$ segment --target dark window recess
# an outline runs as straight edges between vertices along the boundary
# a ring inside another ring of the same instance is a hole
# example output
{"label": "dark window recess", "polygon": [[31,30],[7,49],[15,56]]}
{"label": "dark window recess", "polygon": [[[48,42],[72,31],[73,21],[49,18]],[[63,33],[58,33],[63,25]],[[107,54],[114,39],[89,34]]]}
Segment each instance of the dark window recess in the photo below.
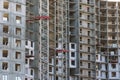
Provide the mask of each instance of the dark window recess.
{"label": "dark window recess", "polygon": [[71,48],[74,49],[75,49],[75,44],[71,44]]}
{"label": "dark window recess", "polygon": [[75,65],[75,61],[73,59],[71,62],[72,65]]}
{"label": "dark window recess", "polygon": [[71,57],[75,57],[75,52],[71,52]]}

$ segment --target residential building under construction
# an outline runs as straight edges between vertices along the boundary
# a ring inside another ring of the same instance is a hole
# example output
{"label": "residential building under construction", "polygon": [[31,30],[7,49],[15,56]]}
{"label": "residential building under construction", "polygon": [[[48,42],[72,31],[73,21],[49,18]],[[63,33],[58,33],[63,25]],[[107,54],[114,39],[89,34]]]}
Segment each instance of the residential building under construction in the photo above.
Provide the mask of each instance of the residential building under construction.
{"label": "residential building under construction", "polygon": [[0,45],[0,80],[120,80],[120,51],[120,1],[106,0],[0,0]]}

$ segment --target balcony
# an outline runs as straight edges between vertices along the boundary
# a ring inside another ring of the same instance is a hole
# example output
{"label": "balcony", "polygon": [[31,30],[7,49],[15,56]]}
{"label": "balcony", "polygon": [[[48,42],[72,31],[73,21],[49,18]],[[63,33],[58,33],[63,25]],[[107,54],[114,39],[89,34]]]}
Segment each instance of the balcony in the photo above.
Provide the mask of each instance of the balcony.
{"label": "balcony", "polygon": [[64,76],[65,74],[65,73],[58,71],[56,71],[56,75],[60,76]]}
{"label": "balcony", "polygon": [[117,30],[110,30],[109,28],[108,32],[111,33],[117,33]]}
{"label": "balcony", "polygon": [[80,4],[90,5],[94,5],[94,2],[90,1],[88,1],[80,0],[80,2],[79,0]]}
{"label": "balcony", "polygon": [[107,15],[102,13],[101,14],[100,16],[103,17],[107,17]]}
{"label": "balcony", "polygon": [[118,63],[118,57],[116,56],[109,56],[109,62],[112,63]]}
{"label": "balcony", "polygon": [[118,23],[114,22],[108,22],[108,25],[116,25]]}
{"label": "balcony", "polygon": [[106,5],[100,5],[101,10],[102,9],[106,9]]}
{"label": "balcony", "polygon": [[101,40],[107,40],[107,38],[105,37],[100,37]]}
{"label": "balcony", "polygon": [[70,19],[72,20],[76,18],[72,15],[70,15]]}
{"label": "balcony", "polygon": [[75,9],[74,8],[70,8],[69,11],[71,12],[75,12]]}
{"label": "balcony", "polygon": [[87,42],[85,41],[80,41],[80,44],[87,44]]}
{"label": "balcony", "polygon": [[102,64],[101,69],[100,70],[102,71],[106,71],[107,70],[105,66],[105,65]]}
{"label": "balcony", "polygon": [[110,48],[117,48],[119,46],[116,44],[112,44],[107,46]]}
{"label": "balcony", "polygon": [[89,74],[83,73],[85,74],[80,74],[81,77],[93,78],[96,76],[93,74]]}
{"label": "balcony", "polygon": [[[84,57],[79,59],[82,61],[86,61],[88,62],[91,61],[89,62],[96,60],[94,58],[92,59],[93,58],[88,59],[88,57]],[[88,66],[87,68],[89,68]],[[91,66],[91,68],[92,68],[92,67]]]}
{"label": "balcony", "polygon": [[104,74],[99,78],[106,79],[106,75]]}
{"label": "balcony", "polygon": [[112,63],[118,63],[118,60],[116,59],[110,59],[109,62]]}
{"label": "balcony", "polygon": [[116,6],[109,6],[106,8],[111,9],[115,9],[113,10],[117,9]]}
{"label": "balcony", "polygon": [[26,53],[25,57],[26,55],[26,58],[34,58],[34,56],[32,54]]}
{"label": "balcony", "polygon": [[107,22],[105,21],[100,21],[102,25],[103,24],[107,24]]}
{"label": "balcony", "polygon": [[79,49],[81,53],[82,52],[87,53],[88,51],[89,50]]}
{"label": "balcony", "polygon": [[109,14],[106,16],[111,17],[117,17],[117,15],[115,14]]}
{"label": "balcony", "polygon": [[109,64],[109,71],[118,71],[119,69],[118,65],[116,64]]}
{"label": "balcony", "polygon": [[112,52],[112,50],[109,54],[109,56],[118,56],[118,53]]}
{"label": "balcony", "polygon": [[106,63],[107,62],[107,58],[104,56],[102,56],[101,62],[104,63]]}
{"label": "balcony", "polygon": [[105,56],[106,55],[107,57],[108,53],[106,52],[101,52],[101,55]]}
{"label": "balcony", "polygon": [[107,32],[107,29],[102,29],[99,31],[103,32]]}

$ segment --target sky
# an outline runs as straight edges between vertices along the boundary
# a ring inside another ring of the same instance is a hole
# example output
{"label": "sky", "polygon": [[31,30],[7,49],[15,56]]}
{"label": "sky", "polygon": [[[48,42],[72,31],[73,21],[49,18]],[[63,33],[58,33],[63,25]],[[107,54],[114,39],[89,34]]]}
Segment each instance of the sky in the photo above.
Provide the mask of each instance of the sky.
{"label": "sky", "polygon": [[110,1],[120,1],[120,0],[107,0]]}

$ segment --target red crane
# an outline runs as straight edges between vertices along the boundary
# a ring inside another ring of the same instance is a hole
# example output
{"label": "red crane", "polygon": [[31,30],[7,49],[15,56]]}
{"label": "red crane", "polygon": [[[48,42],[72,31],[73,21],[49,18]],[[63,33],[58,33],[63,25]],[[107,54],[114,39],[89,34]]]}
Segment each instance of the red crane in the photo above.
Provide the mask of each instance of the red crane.
{"label": "red crane", "polygon": [[51,18],[48,16],[36,16],[34,17],[29,17],[32,19],[25,20],[28,22],[40,20],[40,19],[45,20],[49,20]]}

